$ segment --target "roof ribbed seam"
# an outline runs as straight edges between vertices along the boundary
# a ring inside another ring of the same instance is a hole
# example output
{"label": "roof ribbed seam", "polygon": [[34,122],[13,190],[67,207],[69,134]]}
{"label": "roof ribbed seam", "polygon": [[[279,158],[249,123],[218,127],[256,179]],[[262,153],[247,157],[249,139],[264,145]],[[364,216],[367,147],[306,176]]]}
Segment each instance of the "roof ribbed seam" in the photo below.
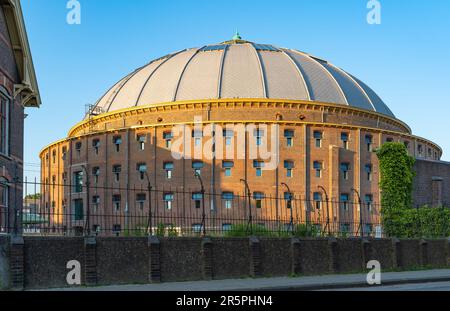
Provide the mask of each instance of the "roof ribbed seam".
{"label": "roof ribbed seam", "polygon": [[309,55],[304,53],[301,53],[310,59],[319,66],[324,69],[324,70],[335,83],[337,85],[337,89],[339,90],[345,101],[348,106],[350,106],[350,104],[345,94],[340,85],[331,73],[318,61]]}
{"label": "roof ribbed seam", "polygon": [[226,45],[222,53],[221,61],[219,67],[218,81],[217,92],[217,98],[219,99],[221,98],[222,84],[223,74],[223,70],[226,54],[228,50],[228,45]]}
{"label": "roof ribbed seam", "polygon": [[141,89],[138,97],[134,106],[138,106],[138,104],[142,96],[142,94],[144,90],[151,78],[160,67],[173,57],[185,51],[186,50],[182,50],[173,54],[171,54],[160,64],[156,67],[146,80],[143,85]]}
{"label": "roof ribbed seam", "polygon": [[176,101],[177,97],[177,95],[181,82],[182,79],[186,70],[190,63],[193,59],[202,49],[206,47],[207,46],[203,46],[202,48],[196,50],[196,51],[189,59],[186,63],[181,73],[176,86],[173,98],[173,101]]}
{"label": "roof ribbed seam", "polygon": [[248,44],[252,47],[258,61],[259,66],[260,70],[260,74],[262,85],[263,92],[263,96],[264,98],[268,98],[268,94],[266,86],[266,83],[265,74],[260,56],[256,48],[253,43]]}
{"label": "roof ribbed seam", "polygon": [[300,68],[300,67],[294,60],[284,49],[280,49],[280,50],[290,61],[296,69],[300,77],[303,82],[306,92],[307,92],[308,100],[312,100],[311,98],[310,91],[307,84],[303,74]]}
{"label": "roof ribbed seam", "polygon": [[121,85],[118,89],[114,91],[114,95],[108,107],[107,111],[109,111],[111,107],[119,93],[126,84],[138,73],[142,70],[148,66],[146,65],[134,71]]}
{"label": "roof ribbed seam", "polygon": [[130,73],[130,74],[126,76],[121,80],[117,82],[105,92],[103,96],[99,99],[98,99],[94,105],[94,109],[98,107],[98,106],[102,100],[103,99],[104,99],[107,94],[115,88],[119,88],[117,87],[121,84],[119,83],[122,82],[126,79],[132,75],[132,73]]}
{"label": "roof ribbed seam", "polygon": [[363,88],[359,85],[359,83],[352,78],[348,73],[338,67],[334,66],[334,65],[329,63],[330,67],[331,66],[343,74],[351,80],[362,92],[368,100],[371,105],[376,113],[377,111],[377,110],[375,106],[370,98]]}

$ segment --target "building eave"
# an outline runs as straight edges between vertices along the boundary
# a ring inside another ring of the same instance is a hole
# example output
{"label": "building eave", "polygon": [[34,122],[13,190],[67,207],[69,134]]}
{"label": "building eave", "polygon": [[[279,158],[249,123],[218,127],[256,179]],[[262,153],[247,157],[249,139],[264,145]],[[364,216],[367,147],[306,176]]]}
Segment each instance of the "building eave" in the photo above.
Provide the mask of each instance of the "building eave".
{"label": "building eave", "polygon": [[[34,66],[23,16],[20,0],[0,0],[0,5],[4,12],[13,51],[21,83],[15,86],[15,92],[14,96],[21,94],[22,100],[22,105],[26,107],[40,107],[41,103],[41,99]],[[20,93],[15,94],[18,90]]]}

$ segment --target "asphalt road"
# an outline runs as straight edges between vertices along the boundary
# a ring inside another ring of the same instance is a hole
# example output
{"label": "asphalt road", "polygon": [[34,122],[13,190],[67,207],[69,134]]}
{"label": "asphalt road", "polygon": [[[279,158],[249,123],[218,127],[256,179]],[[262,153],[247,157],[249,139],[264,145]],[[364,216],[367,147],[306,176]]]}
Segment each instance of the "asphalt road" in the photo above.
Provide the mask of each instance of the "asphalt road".
{"label": "asphalt road", "polygon": [[377,286],[357,288],[335,289],[335,291],[450,291],[450,282],[431,282],[427,283],[407,284],[394,285],[382,286]]}

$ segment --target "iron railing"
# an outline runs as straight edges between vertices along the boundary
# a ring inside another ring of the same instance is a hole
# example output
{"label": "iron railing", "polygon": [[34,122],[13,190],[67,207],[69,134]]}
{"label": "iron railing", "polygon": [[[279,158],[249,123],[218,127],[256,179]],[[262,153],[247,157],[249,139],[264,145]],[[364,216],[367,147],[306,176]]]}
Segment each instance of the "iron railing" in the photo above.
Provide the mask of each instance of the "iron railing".
{"label": "iron railing", "polygon": [[383,237],[380,215],[381,206],[374,202],[362,202],[361,199],[344,201],[339,201],[327,196],[319,200],[309,199],[291,192],[289,196],[278,197],[258,192],[247,191],[243,194],[215,190],[215,193],[207,193],[203,187],[186,191],[170,188],[146,187],[144,182],[138,187],[101,187],[97,186],[45,184],[34,182],[23,182],[22,186],[26,197],[22,210],[17,210],[13,207],[0,207],[0,232],[17,232],[27,235],[46,235],[65,236],[88,235],[123,236],[163,235],[170,236],[195,236],[199,235],[224,236],[249,235],[286,236],[368,236]]}

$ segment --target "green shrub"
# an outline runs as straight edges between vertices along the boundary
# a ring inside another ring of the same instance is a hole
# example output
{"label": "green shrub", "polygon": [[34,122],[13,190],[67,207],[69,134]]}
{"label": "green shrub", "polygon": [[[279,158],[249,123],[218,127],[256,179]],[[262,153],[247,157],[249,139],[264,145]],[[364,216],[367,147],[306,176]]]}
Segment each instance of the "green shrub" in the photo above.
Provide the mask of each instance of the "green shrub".
{"label": "green shrub", "polygon": [[321,236],[321,230],[316,226],[309,224],[299,224],[295,226],[294,225],[294,230],[293,235],[297,237],[317,237]]}
{"label": "green shrub", "polygon": [[437,238],[450,237],[450,209],[444,207],[432,208],[426,206],[416,209],[409,209],[404,212],[404,223],[402,228],[401,237],[410,238]]}
{"label": "green shrub", "polygon": [[178,232],[174,226],[172,225],[170,225],[167,229],[168,238],[169,237],[176,237],[178,236]]}
{"label": "green shrub", "polygon": [[253,224],[249,226],[248,224],[233,224],[230,229],[230,230],[225,231],[224,236],[227,237],[239,237],[258,236],[260,237],[273,236],[274,234],[264,226],[256,224]]}
{"label": "green shrub", "polygon": [[164,224],[160,223],[159,225],[158,223],[155,234],[157,237],[164,237],[165,235],[166,228]]}

